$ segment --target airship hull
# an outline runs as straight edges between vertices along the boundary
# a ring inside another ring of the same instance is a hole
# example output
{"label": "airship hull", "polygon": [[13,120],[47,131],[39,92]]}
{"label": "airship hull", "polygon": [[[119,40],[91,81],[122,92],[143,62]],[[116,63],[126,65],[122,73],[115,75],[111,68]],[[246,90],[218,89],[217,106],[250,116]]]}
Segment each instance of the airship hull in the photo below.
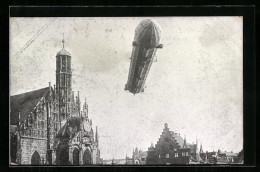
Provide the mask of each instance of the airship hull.
{"label": "airship hull", "polygon": [[156,25],[150,20],[149,19],[141,22],[138,26],[135,32],[135,39],[134,39],[130,65],[129,71],[128,78],[127,82],[125,86],[125,90],[129,90],[130,93],[136,94],[144,91],[144,85],[155,56],[157,48],[162,48],[162,44],[159,43],[160,37],[160,31]]}

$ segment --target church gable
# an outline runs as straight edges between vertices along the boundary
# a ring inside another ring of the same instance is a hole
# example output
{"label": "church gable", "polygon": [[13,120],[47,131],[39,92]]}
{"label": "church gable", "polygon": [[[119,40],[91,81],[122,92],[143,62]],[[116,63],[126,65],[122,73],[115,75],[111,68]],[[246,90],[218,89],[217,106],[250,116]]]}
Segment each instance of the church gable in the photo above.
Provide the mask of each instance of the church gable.
{"label": "church gable", "polygon": [[20,121],[24,121],[35,108],[44,96],[48,93],[49,89],[49,87],[48,87],[37,90],[13,96],[11,96],[10,101],[10,105],[11,111],[10,116],[11,114],[11,120],[10,118],[11,125],[18,125],[19,121],[19,112],[20,114]]}

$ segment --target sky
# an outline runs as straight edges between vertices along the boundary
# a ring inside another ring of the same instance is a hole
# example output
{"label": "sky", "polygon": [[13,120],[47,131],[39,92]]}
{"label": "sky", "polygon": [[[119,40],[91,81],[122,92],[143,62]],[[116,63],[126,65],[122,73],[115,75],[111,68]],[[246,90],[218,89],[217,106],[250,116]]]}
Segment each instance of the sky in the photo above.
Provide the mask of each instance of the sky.
{"label": "sky", "polygon": [[101,159],[123,158],[127,155],[132,156],[133,148],[137,147],[146,152],[151,143],[156,144],[166,122],[171,130],[186,138],[188,143],[196,142],[196,136],[205,151],[219,150],[238,152],[243,148],[243,29],[243,17],[233,17],[149,17],[158,24],[162,33],[161,42],[164,46],[163,49],[158,49],[156,53],[158,62],[153,62],[145,84],[144,93],[134,95],[124,89],[127,81],[135,29],[140,22],[148,17],[119,17],[113,18],[106,17],[72,18],[10,18],[10,96],[46,87],[50,83],[55,84],[56,53],[62,48],[63,33],[65,41],[65,48],[72,55],[72,88],[75,92],[80,90],[80,98],[83,102],[86,96],[89,109],[89,116],[92,120],[94,126],[98,126]]}

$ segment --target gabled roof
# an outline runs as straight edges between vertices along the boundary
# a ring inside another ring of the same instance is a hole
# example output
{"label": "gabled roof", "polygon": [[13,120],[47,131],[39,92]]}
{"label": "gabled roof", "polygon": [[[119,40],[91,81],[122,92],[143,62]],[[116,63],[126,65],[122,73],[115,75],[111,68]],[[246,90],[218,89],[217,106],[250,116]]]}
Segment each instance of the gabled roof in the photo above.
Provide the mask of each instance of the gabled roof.
{"label": "gabled roof", "polygon": [[20,121],[22,121],[26,119],[31,111],[35,108],[38,102],[46,95],[49,90],[49,87],[48,87],[40,89],[29,92],[28,92],[21,94],[15,95],[10,97],[10,111],[11,111],[10,115],[10,119],[11,125],[18,125],[19,121],[18,122],[19,115],[19,111],[20,113]]}

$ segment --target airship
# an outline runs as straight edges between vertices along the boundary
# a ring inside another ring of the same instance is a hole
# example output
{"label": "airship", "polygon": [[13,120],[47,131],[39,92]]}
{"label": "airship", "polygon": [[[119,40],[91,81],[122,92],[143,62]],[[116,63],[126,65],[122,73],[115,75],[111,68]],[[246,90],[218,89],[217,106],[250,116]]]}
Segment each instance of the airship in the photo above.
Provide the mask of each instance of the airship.
{"label": "airship", "polygon": [[127,90],[132,93],[135,94],[142,92],[144,92],[144,85],[150,69],[156,55],[156,52],[157,48],[163,48],[163,44],[160,43],[161,34],[161,30],[157,24],[151,20],[150,19],[146,19],[142,21],[141,21],[135,30],[135,34],[133,43],[132,44],[132,53],[130,59],[131,59],[129,71],[128,78],[127,82],[125,86],[125,90]]}

